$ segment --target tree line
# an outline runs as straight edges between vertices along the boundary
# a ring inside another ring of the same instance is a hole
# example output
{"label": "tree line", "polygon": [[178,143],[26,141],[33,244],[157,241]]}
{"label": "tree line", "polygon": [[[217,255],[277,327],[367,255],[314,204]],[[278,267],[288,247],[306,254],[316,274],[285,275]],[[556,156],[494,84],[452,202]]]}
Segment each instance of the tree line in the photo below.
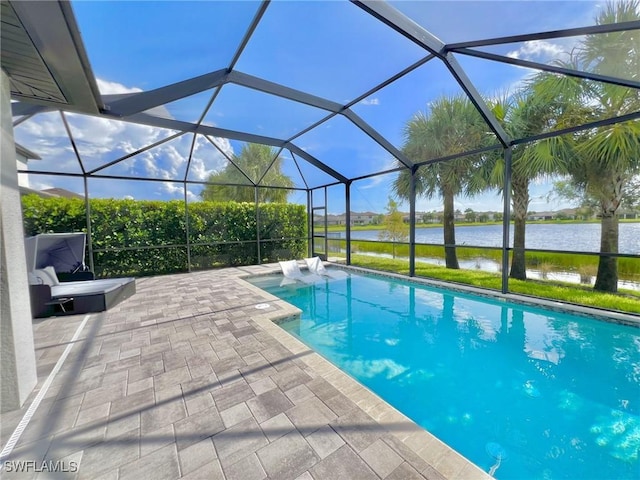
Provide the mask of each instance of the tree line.
{"label": "tree line", "polygon": [[[485,100],[493,115],[512,139],[540,138],[531,142],[511,144],[510,202],[514,230],[513,249],[509,274],[511,278],[526,280],[525,243],[531,183],[541,179],[561,178],[554,187],[555,194],[578,202],[581,209],[592,211],[601,220],[601,245],[595,290],[616,292],[618,280],[618,213],[623,204],[633,209],[640,201],[640,122],[637,118],[618,123],[606,123],[558,136],[543,136],[555,131],[638,113],[640,109],[640,89],[544,71],[527,78],[517,91]],[[498,141],[467,96],[461,94],[441,97],[430,103],[426,111],[418,111],[405,125],[402,152],[416,164],[496,145]],[[496,189],[503,194],[506,166],[504,149],[498,148],[483,153],[471,154],[452,160],[426,164],[415,171],[416,195],[427,198],[440,197],[443,202],[442,224],[444,228],[445,262],[447,268],[459,269],[456,252],[454,199],[459,195],[470,196]],[[259,188],[258,202],[285,202],[293,182],[281,171],[282,161],[278,151],[265,145],[247,144],[238,155],[234,155],[225,169],[212,175],[208,181],[221,185],[207,185],[200,194],[204,200],[256,202],[254,185],[267,185],[281,188]],[[627,79],[637,79],[640,71],[640,36],[633,30],[587,35],[563,58],[555,60],[552,64],[565,69]],[[624,0],[606,4],[595,20],[597,25],[640,20],[640,0]],[[396,200],[389,199],[380,239],[405,238],[406,234]],[[409,200],[412,172],[403,168],[393,182],[393,194],[398,199]]]}
{"label": "tree line", "polygon": [[[592,206],[601,220],[601,245],[595,290],[617,292],[618,212],[625,200],[630,208],[638,199],[638,176],[640,172],[640,121],[635,119],[615,124],[603,124],[575,132],[511,146],[511,206],[514,225],[514,245],[509,277],[526,280],[525,253],[526,221],[530,199],[529,186],[539,178],[556,176],[563,179],[560,193]],[[640,110],[640,90],[556,73],[540,72],[526,79],[523,87],[514,93],[486,100],[493,114],[511,138],[521,139],[589,123],[636,113]],[[403,153],[417,163],[470,151],[495,144],[496,140],[467,96],[459,95],[440,98],[430,104],[427,110],[418,112],[405,124]],[[487,190],[497,189],[503,192],[506,167],[504,151],[499,149],[486,153],[469,155],[420,167],[415,174],[416,194],[428,198],[439,196],[443,201],[443,218],[446,267],[459,268],[455,245],[454,198],[458,195],[473,196]],[[554,61],[554,65],[568,69],[637,80],[640,69],[640,35],[632,31],[586,35],[565,58]],[[617,3],[608,3],[596,18],[596,25],[640,20],[640,3],[636,0],[628,0]],[[394,192],[400,199],[409,199],[412,172],[403,169],[394,182]]]}

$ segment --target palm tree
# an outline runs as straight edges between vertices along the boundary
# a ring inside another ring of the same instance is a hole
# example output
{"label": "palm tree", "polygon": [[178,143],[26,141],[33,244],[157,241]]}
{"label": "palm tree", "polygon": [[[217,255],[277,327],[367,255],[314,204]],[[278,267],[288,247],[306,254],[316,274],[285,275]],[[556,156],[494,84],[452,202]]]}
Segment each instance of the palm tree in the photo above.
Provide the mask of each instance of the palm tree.
{"label": "palm tree", "polygon": [[[512,146],[511,195],[511,204],[514,227],[513,250],[509,277],[526,281],[526,260],[525,255],[526,221],[530,199],[529,188],[532,181],[542,176],[556,173],[562,168],[557,158],[550,155],[545,155],[543,151],[526,145]],[[524,138],[542,132],[551,119],[549,105],[541,102],[527,90],[522,90],[513,95],[506,95],[489,103],[493,114],[512,138]],[[481,189],[483,181],[488,187],[502,191],[504,187],[505,159],[502,151],[495,151],[486,156],[472,181],[478,183],[477,189]]]}
{"label": "palm tree", "polygon": [[[628,122],[606,125],[540,142],[538,146],[563,159],[572,183],[589,196],[598,200],[599,215],[601,219],[601,235],[599,264],[594,288],[601,291],[616,292],[618,277],[617,263],[618,243],[618,220],[617,213],[622,203],[625,187],[640,170],[640,121],[634,120]],[[557,106],[554,112],[557,128],[622,116],[640,110],[640,90],[604,83],[545,73],[541,73],[535,77],[531,85],[532,93],[541,99],[552,102]],[[640,36],[634,30],[601,34],[588,35],[570,55],[567,61],[556,63],[564,67],[624,78],[637,78],[640,71]],[[640,20],[640,2],[632,0],[613,4],[609,2],[596,19],[596,24],[602,24]]]}
{"label": "palm tree", "polygon": [[[272,202],[285,203],[289,192],[286,188],[294,187],[292,179],[282,172],[282,159],[273,148],[266,145],[248,143],[244,146],[239,154],[233,156],[232,160],[224,170],[212,174],[207,181],[216,185],[206,185],[200,195],[204,200],[219,201],[255,202],[255,190],[247,177],[254,183],[259,183],[266,186],[258,190],[258,202]],[[267,188],[270,187],[286,187],[284,188]]]}
{"label": "palm tree", "polygon": [[[475,149],[481,145],[488,127],[467,97],[460,95],[449,97],[441,97],[431,104],[428,113],[419,112],[407,122],[404,130],[405,142],[402,150],[405,155],[415,163],[426,161]],[[431,198],[437,195],[443,198],[443,219],[446,268],[459,269],[455,245],[454,197],[459,194],[474,194],[469,189],[469,179],[480,157],[473,155],[422,166],[416,171],[416,194]],[[396,195],[407,200],[410,196],[411,174],[410,170],[402,170],[394,181],[393,187]]]}

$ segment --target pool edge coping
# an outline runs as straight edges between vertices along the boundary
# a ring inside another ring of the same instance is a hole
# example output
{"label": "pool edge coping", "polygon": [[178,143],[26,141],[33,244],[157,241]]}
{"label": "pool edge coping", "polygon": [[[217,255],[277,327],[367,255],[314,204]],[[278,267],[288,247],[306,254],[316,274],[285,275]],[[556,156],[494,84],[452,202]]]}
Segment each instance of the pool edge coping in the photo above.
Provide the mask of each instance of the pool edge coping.
{"label": "pool edge coping", "polygon": [[[301,360],[322,378],[334,387],[383,428],[399,440],[415,454],[447,479],[456,480],[466,480],[473,478],[488,480],[494,478],[461,454],[409,418],[372,391],[279,326],[283,321],[299,317],[302,310],[246,281],[248,277],[261,276],[265,274],[243,273],[236,278],[247,288],[264,297],[265,301],[275,304],[280,308],[276,311],[264,311],[251,317],[260,327],[294,355],[300,355]],[[277,269],[268,273],[278,273]],[[398,425],[402,425],[402,429],[397,429]],[[393,425],[395,428],[387,428]]]}
{"label": "pool edge coping", "polygon": [[615,311],[606,310],[593,307],[579,305],[560,301],[528,296],[515,293],[504,293],[494,290],[423,277],[412,277],[398,273],[370,269],[363,267],[342,265],[337,263],[331,263],[338,268],[379,276],[383,276],[424,285],[467,293],[497,300],[506,301],[546,309],[560,313],[568,313],[612,323],[640,328],[640,315]]}

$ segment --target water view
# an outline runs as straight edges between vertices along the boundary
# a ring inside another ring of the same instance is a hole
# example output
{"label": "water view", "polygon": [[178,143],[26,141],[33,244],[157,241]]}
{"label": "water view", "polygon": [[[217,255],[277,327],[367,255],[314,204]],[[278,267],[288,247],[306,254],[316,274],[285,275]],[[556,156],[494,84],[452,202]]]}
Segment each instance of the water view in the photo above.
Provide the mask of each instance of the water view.
{"label": "water view", "polygon": [[[600,244],[600,225],[596,223],[584,224],[527,224],[526,249],[560,250],[598,253]],[[474,226],[456,225],[456,242],[459,246],[500,248],[502,243],[502,225],[494,225]],[[554,280],[565,282],[594,284],[595,280],[595,271],[586,279],[578,272],[556,267],[546,268],[529,267],[527,271],[527,278]],[[636,223],[621,223],[619,231],[619,253],[625,254],[640,255],[640,222]],[[492,272],[500,272],[502,267],[500,263],[490,258],[477,257],[479,258],[459,258],[459,266],[464,269],[473,269]],[[443,244],[443,227],[417,227],[416,232],[416,243]],[[377,241],[380,230],[353,230],[351,240],[366,240]],[[640,284],[636,276],[625,279],[623,274],[618,283],[618,288],[634,290],[640,290]],[[416,256],[416,261],[442,266],[446,265],[443,258],[436,258]],[[391,254],[367,251],[366,246],[359,249],[358,254],[392,258]],[[345,238],[345,232],[330,232],[336,238]],[[510,237],[510,244],[513,245],[513,226],[511,226]]]}
{"label": "water view", "polygon": [[[534,224],[527,225],[526,232],[526,248],[537,249],[562,250],[599,253],[600,241],[600,223],[572,224]],[[456,241],[458,245],[467,246],[502,247],[502,224],[493,224],[492,225],[470,226],[456,225]],[[636,223],[619,223],[619,253],[640,255],[640,222]],[[417,227],[416,232],[416,242],[440,244],[443,242],[443,227]],[[379,230],[353,230],[351,234],[353,240],[378,240]],[[513,226],[511,226],[510,237],[510,244],[513,245]],[[344,232],[340,232],[340,238],[344,238]]]}

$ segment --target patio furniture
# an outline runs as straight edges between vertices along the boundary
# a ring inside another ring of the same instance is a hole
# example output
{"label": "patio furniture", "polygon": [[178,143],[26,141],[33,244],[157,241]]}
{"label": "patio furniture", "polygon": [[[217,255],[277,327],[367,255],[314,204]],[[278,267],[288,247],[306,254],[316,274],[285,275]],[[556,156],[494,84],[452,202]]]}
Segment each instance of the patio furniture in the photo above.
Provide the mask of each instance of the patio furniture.
{"label": "patio furniture", "polygon": [[134,294],[136,290],[134,277],[94,280],[94,275],[84,263],[86,239],[84,233],[55,233],[53,234],[41,234],[25,239],[25,249],[27,261],[32,314],[33,318],[38,318],[55,315],[72,315],[105,311]]}
{"label": "patio furniture", "polygon": [[291,260],[289,261],[280,261],[279,264],[281,268],[283,274],[285,278],[281,284],[293,283],[299,281],[308,284],[312,284],[324,278],[319,275],[313,274],[313,273],[305,275],[301,271],[296,260]]}
{"label": "patio furniture", "polygon": [[87,280],[93,280],[95,277],[84,262],[86,246],[86,234],[81,232],[72,233],[49,233],[32,236],[25,239],[25,248],[28,271],[32,272],[49,266],[53,267],[60,282]]}
{"label": "patio furniture", "polygon": [[135,278],[116,278],[114,279],[105,279],[58,283],[57,285],[41,284],[30,284],[31,306],[33,318],[38,318],[56,315],[72,315],[105,311],[133,295],[136,291]]}
{"label": "patio furniture", "polygon": [[341,270],[328,270],[325,268],[321,258],[316,256],[311,258],[305,258],[306,263],[309,271],[313,274],[328,277],[334,279],[339,279],[348,277],[347,273]]}

